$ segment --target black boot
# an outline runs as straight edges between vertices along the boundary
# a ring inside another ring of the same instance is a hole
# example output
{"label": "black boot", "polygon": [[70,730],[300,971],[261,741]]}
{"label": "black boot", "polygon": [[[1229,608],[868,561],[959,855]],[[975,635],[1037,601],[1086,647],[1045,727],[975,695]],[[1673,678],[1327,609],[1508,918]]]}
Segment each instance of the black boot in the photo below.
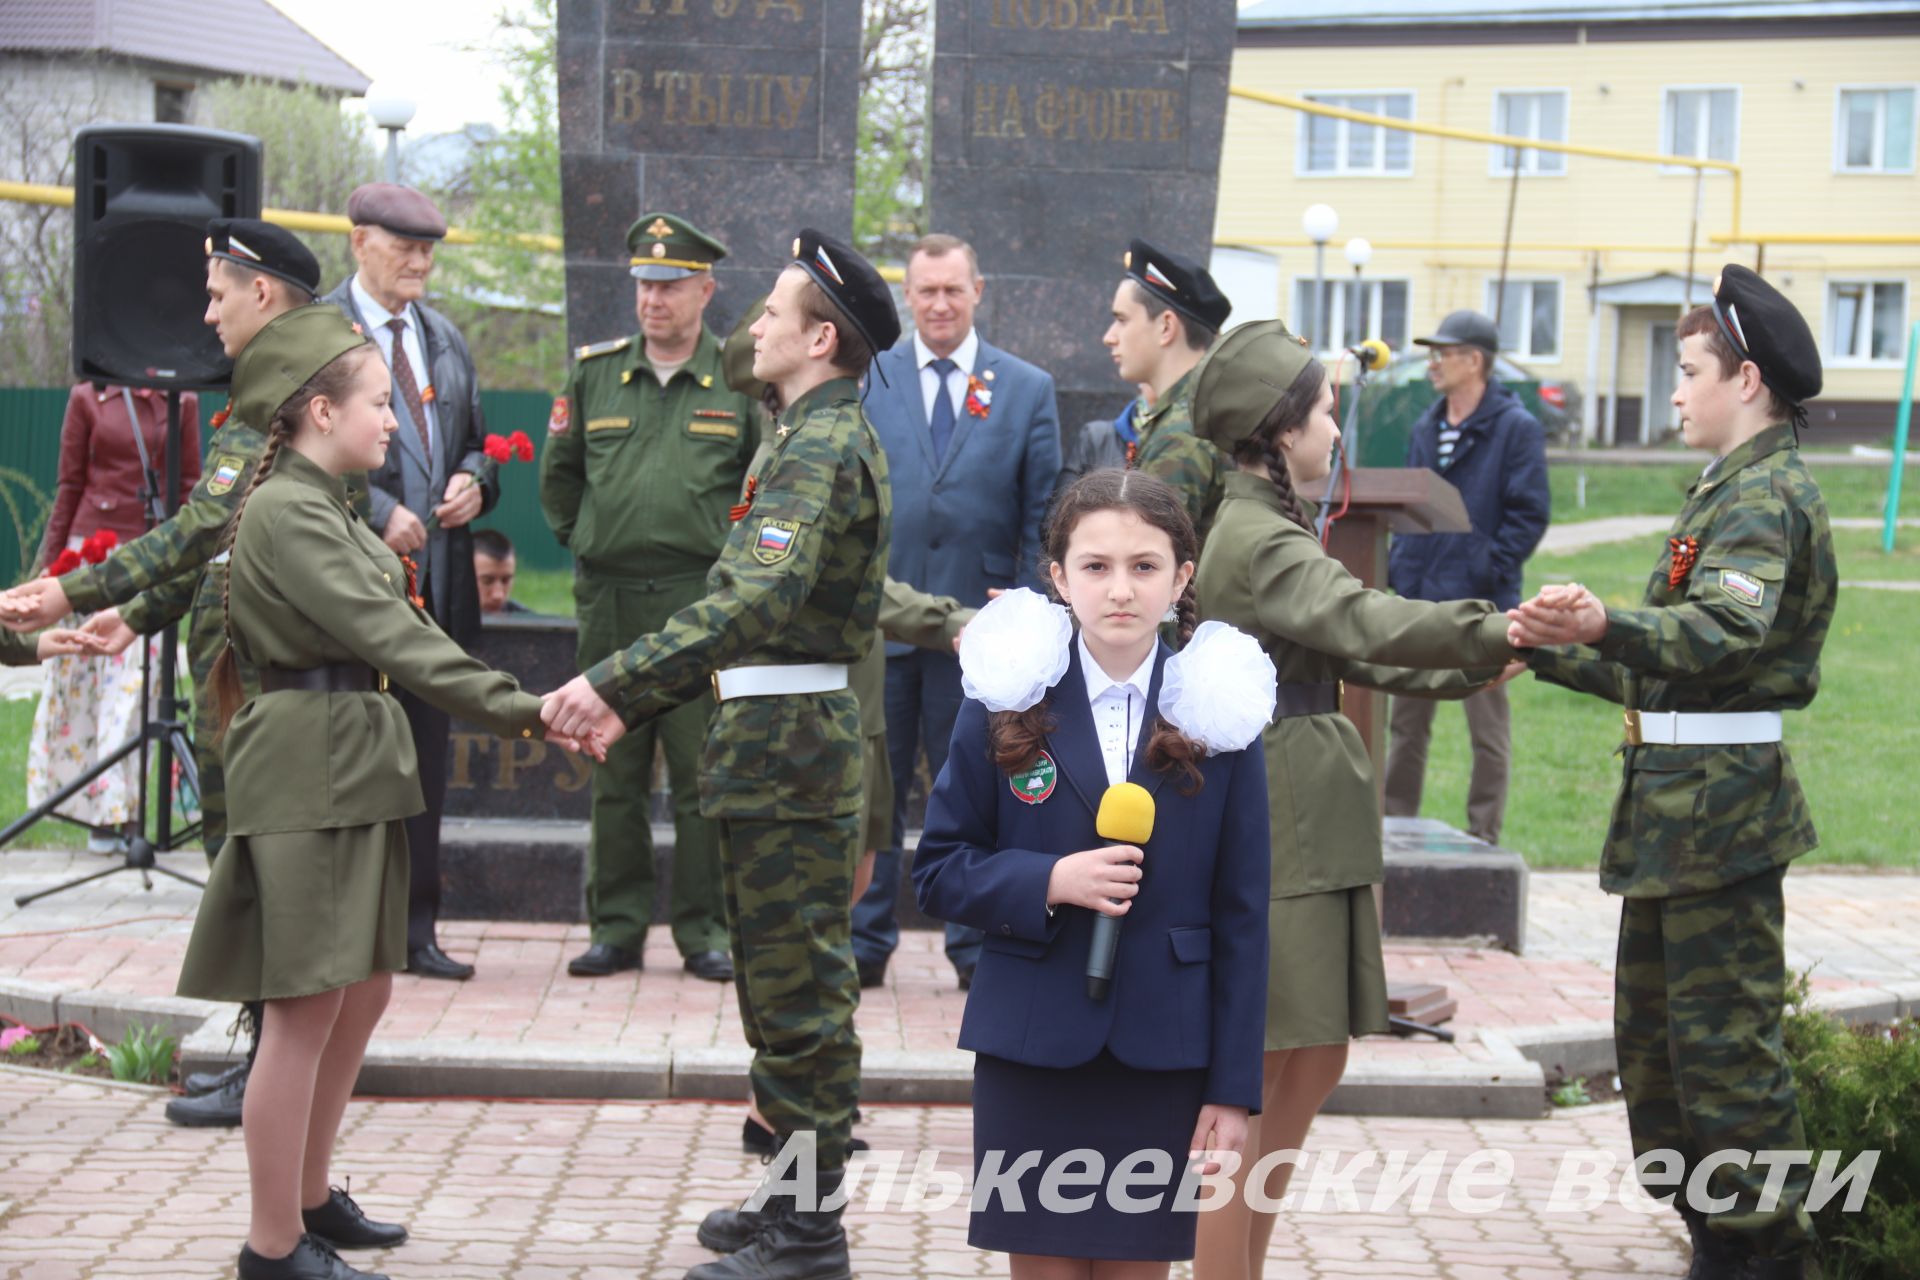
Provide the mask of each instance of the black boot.
{"label": "black boot", "polygon": [[165,1108],[166,1119],[173,1124],[189,1127],[235,1127],[241,1125],[245,1090],[252,1063],[250,1057],[237,1072],[227,1073],[230,1077],[214,1091],[197,1096],[177,1097],[169,1100]]}
{"label": "black boot", "polygon": [[310,1234],[302,1236],[290,1254],[280,1258],[268,1258],[243,1245],[238,1262],[239,1280],[389,1280],[384,1274],[361,1271],[344,1262],[327,1242]]}
{"label": "black boot", "polygon": [[314,1209],[302,1209],[303,1223],[308,1233],[326,1240],[337,1248],[384,1248],[398,1246],[408,1240],[408,1231],[404,1225],[377,1222],[369,1218],[344,1188],[330,1188],[329,1200]]}
{"label": "black boot", "polygon": [[258,1052],[261,1022],[264,1006],[259,1001],[242,1004],[237,1020],[239,1030],[249,1036],[250,1042],[245,1059],[219,1072],[199,1072],[188,1075],[183,1082],[184,1091],[191,1098],[214,1092],[238,1080],[244,1090],[244,1080]]}
{"label": "black boot", "polygon": [[[746,1245],[723,1259],[691,1268],[685,1280],[851,1280],[851,1269],[845,1232],[841,1222],[842,1209],[801,1209],[790,1196],[771,1197],[763,1212],[773,1215]],[[843,1171],[822,1171],[815,1181],[822,1203],[839,1191]]]}
{"label": "black boot", "polygon": [[1708,1227],[1706,1217],[1695,1210],[1682,1207],[1681,1213],[1687,1224],[1693,1247],[1693,1256],[1686,1280],[1744,1280],[1743,1266],[1751,1259],[1751,1251],[1739,1237],[1715,1233]]}
{"label": "black boot", "polygon": [[1803,1253],[1783,1257],[1768,1257],[1752,1256],[1747,1259],[1744,1270],[1739,1273],[1740,1280],[1803,1280],[1805,1273],[1805,1261]]}

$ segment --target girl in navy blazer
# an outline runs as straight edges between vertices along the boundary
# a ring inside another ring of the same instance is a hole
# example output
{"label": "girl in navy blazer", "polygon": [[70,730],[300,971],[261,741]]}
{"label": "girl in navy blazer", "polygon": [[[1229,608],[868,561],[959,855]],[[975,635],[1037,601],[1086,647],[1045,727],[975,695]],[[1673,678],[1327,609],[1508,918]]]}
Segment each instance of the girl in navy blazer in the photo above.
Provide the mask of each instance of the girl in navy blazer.
{"label": "girl in navy blazer", "polygon": [[[913,872],[919,903],[930,915],[983,929],[986,939],[961,1026],[959,1045],[974,1052],[975,1187],[969,1241],[1009,1253],[1014,1278],[1166,1276],[1168,1261],[1192,1257],[1195,1226],[1190,1153],[1238,1152],[1259,1103],[1267,944],[1268,847],[1266,781],[1259,734],[1273,708],[1273,668],[1251,639],[1215,622],[1193,635],[1190,590],[1198,539],[1178,497],[1160,480],[1109,469],[1084,476],[1061,495],[1044,544],[1054,590],[1073,612],[1021,590],[992,601],[961,636],[966,694],[947,764],[936,782]],[[1155,807],[1151,835],[1142,845],[1120,844],[1096,830],[1103,794],[1121,780],[1146,789]],[[1088,952],[1098,915],[1122,922],[1109,991],[1089,995]],[[1186,648],[1175,657],[1157,634],[1176,604]]]}

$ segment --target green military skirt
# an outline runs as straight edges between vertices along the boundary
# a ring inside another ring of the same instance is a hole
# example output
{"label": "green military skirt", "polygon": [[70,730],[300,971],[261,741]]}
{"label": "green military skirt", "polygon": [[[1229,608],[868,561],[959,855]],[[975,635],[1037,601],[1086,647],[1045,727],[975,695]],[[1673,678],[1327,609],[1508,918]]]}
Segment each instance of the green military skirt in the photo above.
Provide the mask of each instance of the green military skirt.
{"label": "green military skirt", "polygon": [[179,995],[223,1002],[282,999],[316,994],[350,985],[379,972],[405,969],[409,858],[403,822],[396,820],[357,827],[229,837],[214,863],[195,921],[177,988]]}
{"label": "green military skirt", "polygon": [[1342,1043],[1353,1037],[1387,1032],[1389,1023],[1386,983],[1380,928],[1372,885],[1275,899],[1269,902],[1269,971],[1265,1050],[1269,1052],[1318,1045]]}

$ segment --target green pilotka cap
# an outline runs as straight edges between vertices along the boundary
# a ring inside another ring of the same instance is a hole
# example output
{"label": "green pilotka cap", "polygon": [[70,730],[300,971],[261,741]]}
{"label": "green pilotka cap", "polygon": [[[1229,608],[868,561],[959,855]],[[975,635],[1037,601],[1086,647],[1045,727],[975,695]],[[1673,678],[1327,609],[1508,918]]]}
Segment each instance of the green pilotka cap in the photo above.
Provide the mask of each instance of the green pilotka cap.
{"label": "green pilotka cap", "polygon": [[1305,339],[1293,334],[1281,320],[1248,321],[1224,334],[1204,357],[1195,374],[1191,413],[1193,432],[1228,453],[1253,433],[1314,357]]}
{"label": "green pilotka cap", "polygon": [[329,303],[314,303],[289,310],[269,321],[241,352],[234,366],[232,415],[241,422],[265,433],[277,411],[321,369],[346,352],[370,341],[337,307]]}

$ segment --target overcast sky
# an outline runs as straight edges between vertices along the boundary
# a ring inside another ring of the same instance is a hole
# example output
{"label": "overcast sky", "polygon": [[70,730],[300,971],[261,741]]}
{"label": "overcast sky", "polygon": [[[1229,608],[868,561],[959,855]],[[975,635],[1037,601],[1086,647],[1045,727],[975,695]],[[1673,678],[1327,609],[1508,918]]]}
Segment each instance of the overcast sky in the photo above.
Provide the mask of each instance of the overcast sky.
{"label": "overcast sky", "polygon": [[[495,27],[495,16],[508,0],[268,0],[272,4],[374,80],[377,86],[397,88],[415,101],[419,109],[409,130],[430,133],[453,131],[470,122],[504,123],[497,95],[503,74],[485,55],[467,49],[485,44]],[[358,100],[348,100],[347,110],[358,110]]]}

